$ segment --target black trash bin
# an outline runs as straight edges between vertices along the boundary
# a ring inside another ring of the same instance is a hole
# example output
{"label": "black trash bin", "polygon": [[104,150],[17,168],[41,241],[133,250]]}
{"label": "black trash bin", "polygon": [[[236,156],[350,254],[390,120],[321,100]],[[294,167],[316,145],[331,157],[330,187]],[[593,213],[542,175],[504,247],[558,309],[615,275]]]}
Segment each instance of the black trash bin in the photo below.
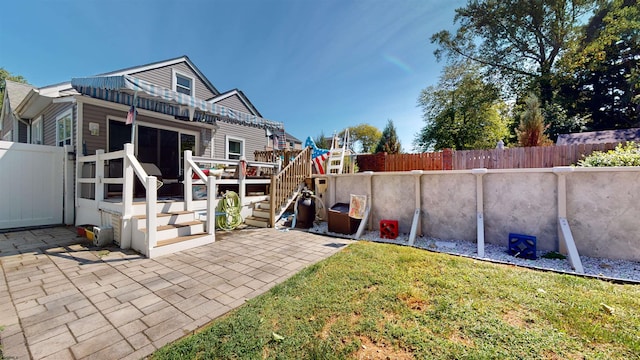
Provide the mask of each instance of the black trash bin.
{"label": "black trash bin", "polygon": [[349,210],[349,204],[343,203],[336,203],[329,209],[328,214],[328,228],[329,232],[339,233],[344,234],[350,235],[355,233],[360,225],[361,219],[355,219],[348,216]]}
{"label": "black trash bin", "polygon": [[297,205],[296,228],[301,228],[308,229],[312,227],[315,219],[315,201],[312,199],[308,199],[308,205],[305,205],[305,199],[301,197],[298,201]]}

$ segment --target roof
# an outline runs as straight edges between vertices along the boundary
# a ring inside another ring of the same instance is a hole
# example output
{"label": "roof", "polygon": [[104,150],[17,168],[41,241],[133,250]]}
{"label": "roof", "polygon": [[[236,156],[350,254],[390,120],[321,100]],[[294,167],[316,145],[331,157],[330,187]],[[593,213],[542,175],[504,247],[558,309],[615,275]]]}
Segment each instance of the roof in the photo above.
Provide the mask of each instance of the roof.
{"label": "roof", "polygon": [[560,134],[555,145],[589,144],[598,143],[612,143],[626,141],[640,141],[640,128],[629,128],[631,129],[608,130],[588,132],[564,134]]}
{"label": "roof", "polygon": [[292,141],[296,143],[301,143],[303,142],[292,135],[286,132],[285,131],[285,135],[286,139]]}
{"label": "roof", "polygon": [[30,91],[36,89],[33,86],[26,84],[12,81],[7,79],[6,82],[6,91],[8,99],[9,99],[10,105],[14,110],[26,97]]}
{"label": "roof", "polygon": [[[99,77],[129,75],[144,71],[173,65],[178,63],[185,62],[215,95],[220,93],[207,78],[191,61],[186,55],[184,55],[179,57],[147,64],[122,69],[100,74],[94,76]],[[61,92],[64,91],[72,90],[71,82],[65,82],[46,86],[39,88],[44,95],[53,96],[62,96]]]}
{"label": "roof", "polygon": [[252,112],[252,114],[257,116],[262,117],[262,116],[257,109],[246,96],[242,91],[236,88],[228,91],[206,100],[208,102],[216,103],[231,96],[235,95],[239,96],[241,100]]}

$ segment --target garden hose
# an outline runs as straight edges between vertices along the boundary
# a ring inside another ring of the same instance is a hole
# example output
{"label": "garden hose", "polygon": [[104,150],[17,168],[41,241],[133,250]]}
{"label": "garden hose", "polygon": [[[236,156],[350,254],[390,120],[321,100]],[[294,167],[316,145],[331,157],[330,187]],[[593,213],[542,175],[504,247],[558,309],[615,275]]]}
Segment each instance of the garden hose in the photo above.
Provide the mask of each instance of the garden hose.
{"label": "garden hose", "polygon": [[241,209],[240,199],[237,193],[232,191],[227,191],[219,201],[216,210],[216,228],[224,230],[233,230],[243,223],[243,220],[240,213]]}

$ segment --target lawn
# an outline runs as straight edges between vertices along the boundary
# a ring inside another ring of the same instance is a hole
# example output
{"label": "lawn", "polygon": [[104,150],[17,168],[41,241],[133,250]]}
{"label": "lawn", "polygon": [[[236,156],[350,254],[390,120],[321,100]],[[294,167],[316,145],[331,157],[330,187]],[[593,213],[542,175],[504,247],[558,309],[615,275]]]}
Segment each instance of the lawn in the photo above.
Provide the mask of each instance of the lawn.
{"label": "lawn", "polygon": [[640,286],[611,284],[603,281],[500,265],[406,247],[360,241],[326,260],[304,270],[284,283],[214,322],[197,333],[153,353],[153,359],[253,359],[268,358],[291,359],[438,359],[486,358],[551,359],[640,359]]}

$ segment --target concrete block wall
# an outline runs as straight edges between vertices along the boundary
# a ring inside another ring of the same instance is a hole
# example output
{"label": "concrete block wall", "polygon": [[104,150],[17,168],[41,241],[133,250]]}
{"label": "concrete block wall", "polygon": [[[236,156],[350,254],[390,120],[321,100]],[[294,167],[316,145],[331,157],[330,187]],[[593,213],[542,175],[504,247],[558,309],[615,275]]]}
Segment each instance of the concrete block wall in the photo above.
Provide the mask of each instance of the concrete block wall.
{"label": "concrete block wall", "polygon": [[[420,228],[423,235],[444,239],[454,239],[475,242],[477,238],[477,177],[481,175],[482,183],[485,242],[506,246],[510,232],[536,236],[538,249],[559,251],[558,220],[559,213],[558,192],[558,176],[552,168],[539,169],[523,169],[489,170],[483,175],[473,174],[471,170],[447,171],[407,172],[362,173],[328,176],[327,208],[338,202],[349,203],[350,194],[369,195],[372,205],[369,224],[371,230],[379,230],[379,220],[386,219],[398,220],[400,233],[409,233],[414,210],[418,205],[421,209]],[[567,218],[579,253],[587,256],[640,261],[640,168],[575,168],[566,174],[566,199]]]}

